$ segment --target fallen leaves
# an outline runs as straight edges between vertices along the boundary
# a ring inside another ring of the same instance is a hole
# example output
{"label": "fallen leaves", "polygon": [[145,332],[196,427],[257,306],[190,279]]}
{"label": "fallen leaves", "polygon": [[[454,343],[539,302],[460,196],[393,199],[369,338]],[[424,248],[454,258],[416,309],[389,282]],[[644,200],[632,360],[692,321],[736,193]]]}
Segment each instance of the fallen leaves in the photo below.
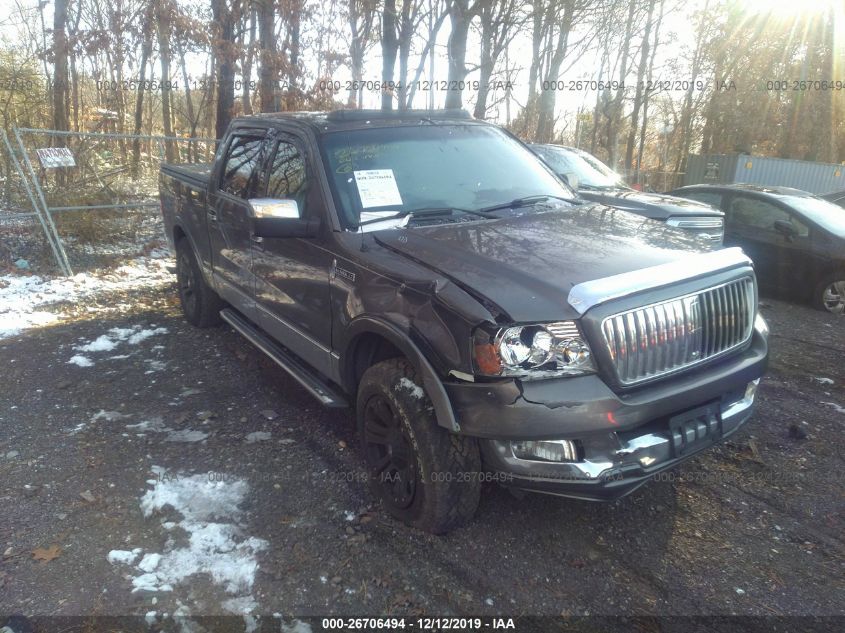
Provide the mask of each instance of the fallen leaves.
{"label": "fallen leaves", "polygon": [[37,548],[31,551],[34,560],[40,561],[43,563],[49,562],[59,557],[62,552],[61,548],[56,544],[52,544],[49,548]]}

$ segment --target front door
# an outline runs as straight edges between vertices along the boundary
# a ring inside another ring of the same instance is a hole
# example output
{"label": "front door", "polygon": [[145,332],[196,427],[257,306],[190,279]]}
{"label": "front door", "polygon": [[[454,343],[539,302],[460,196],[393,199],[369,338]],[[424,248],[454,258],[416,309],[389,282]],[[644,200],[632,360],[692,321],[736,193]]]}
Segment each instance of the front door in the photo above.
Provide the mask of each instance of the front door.
{"label": "front door", "polygon": [[[802,290],[797,286],[807,282],[811,262],[809,258],[810,228],[787,209],[776,202],[744,194],[734,194],[728,201],[726,212],[726,226],[725,245],[730,246],[740,246],[752,260],[761,287],[773,292],[793,293]],[[777,221],[790,222],[796,235],[788,236],[774,228]]]}
{"label": "front door", "polygon": [[222,168],[211,176],[216,185],[212,187],[207,206],[210,248],[212,259],[216,289],[222,298],[250,318],[254,318],[255,312],[251,228],[248,199],[256,196],[259,187],[264,144],[264,135],[259,133],[235,132],[230,138],[223,157]]}
{"label": "front door", "polygon": [[[256,291],[260,325],[292,351],[325,375],[331,375],[331,332],[330,273],[333,256],[321,246],[318,238],[258,238],[252,244]],[[327,229],[326,204],[314,178],[313,166],[309,165],[304,143],[292,136],[281,134],[268,144],[267,176],[262,189],[262,197],[297,201],[301,219],[319,218],[322,231]]]}

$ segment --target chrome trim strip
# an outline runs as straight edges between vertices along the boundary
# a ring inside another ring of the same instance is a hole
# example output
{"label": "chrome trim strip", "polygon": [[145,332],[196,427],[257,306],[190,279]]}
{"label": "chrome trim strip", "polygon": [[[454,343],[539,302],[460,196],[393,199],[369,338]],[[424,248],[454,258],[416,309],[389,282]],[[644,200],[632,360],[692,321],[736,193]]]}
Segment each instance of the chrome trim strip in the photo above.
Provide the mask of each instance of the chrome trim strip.
{"label": "chrome trim strip", "polygon": [[740,248],[736,247],[700,254],[695,254],[680,260],[604,278],[584,282],[573,286],[568,295],[568,302],[579,314],[583,314],[594,306],[646,290],[665,286],[715,272],[745,265],[751,266],[751,261]]}

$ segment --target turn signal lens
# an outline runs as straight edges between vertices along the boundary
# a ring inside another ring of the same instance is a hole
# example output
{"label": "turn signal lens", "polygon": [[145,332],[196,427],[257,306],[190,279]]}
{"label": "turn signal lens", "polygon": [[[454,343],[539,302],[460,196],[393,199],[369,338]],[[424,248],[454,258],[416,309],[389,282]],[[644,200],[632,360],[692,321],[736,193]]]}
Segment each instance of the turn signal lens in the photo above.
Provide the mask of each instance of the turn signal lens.
{"label": "turn signal lens", "polygon": [[491,344],[476,344],[474,348],[476,367],[484,374],[494,376],[500,374],[502,370],[502,364],[494,346]]}

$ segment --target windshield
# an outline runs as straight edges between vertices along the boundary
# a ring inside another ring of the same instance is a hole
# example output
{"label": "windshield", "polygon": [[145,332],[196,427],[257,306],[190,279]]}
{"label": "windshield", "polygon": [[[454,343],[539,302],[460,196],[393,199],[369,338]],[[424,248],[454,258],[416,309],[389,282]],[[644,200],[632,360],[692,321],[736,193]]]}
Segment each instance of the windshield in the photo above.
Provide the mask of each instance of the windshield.
{"label": "windshield", "polygon": [[570,149],[544,146],[535,146],[536,151],[550,166],[557,174],[562,175],[574,174],[577,178],[579,188],[614,188],[625,187],[620,176],[594,157],[586,153],[578,152]]}
{"label": "windshield", "polygon": [[[422,209],[443,208],[476,210],[529,196],[554,196],[572,199],[574,195],[528,150],[497,127],[476,125],[418,125],[398,127],[354,130],[328,133],[322,137],[324,158],[344,228],[357,228],[359,220],[368,221],[379,216]],[[478,220],[476,215],[465,218]]]}
{"label": "windshield", "polygon": [[794,208],[802,212],[806,217],[835,234],[845,236],[845,209],[826,200],[814,197],[789,197],[788,202]]}

